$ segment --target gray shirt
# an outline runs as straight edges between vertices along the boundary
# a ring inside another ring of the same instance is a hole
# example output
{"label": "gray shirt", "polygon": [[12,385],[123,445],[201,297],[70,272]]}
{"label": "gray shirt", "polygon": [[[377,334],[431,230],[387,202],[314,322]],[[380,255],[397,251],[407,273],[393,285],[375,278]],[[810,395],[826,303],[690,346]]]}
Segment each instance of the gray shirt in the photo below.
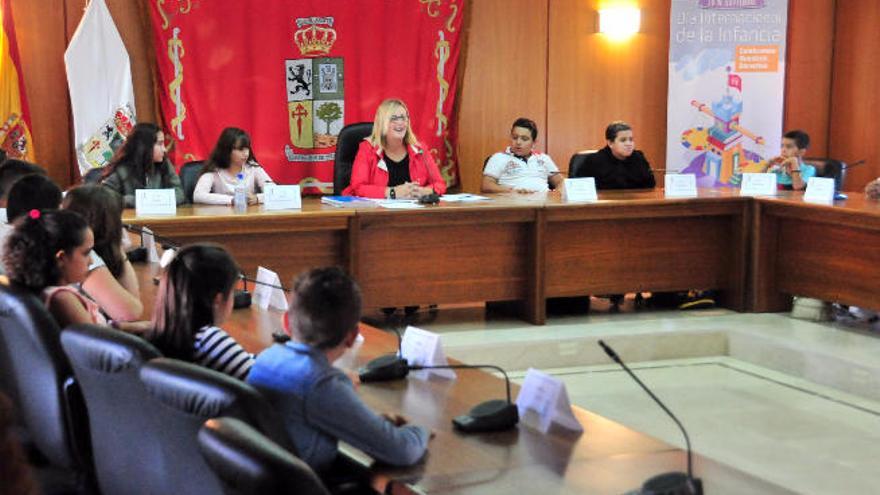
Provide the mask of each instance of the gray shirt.
{"label": "gray shirt", "polygon": [[131,170],[126,164],[120,163],[113,172],[103,180],[102,184],[112,189],[124,197],[125,207],[131,208],[135,206],[135,190],[140,189],[175,189],[176,201],[178,205],[182,204],[185,198],[180,179],[171,163],[167,160],[153,168],[152,172],[147,172],[143,178],[136,177],[132,174]]}

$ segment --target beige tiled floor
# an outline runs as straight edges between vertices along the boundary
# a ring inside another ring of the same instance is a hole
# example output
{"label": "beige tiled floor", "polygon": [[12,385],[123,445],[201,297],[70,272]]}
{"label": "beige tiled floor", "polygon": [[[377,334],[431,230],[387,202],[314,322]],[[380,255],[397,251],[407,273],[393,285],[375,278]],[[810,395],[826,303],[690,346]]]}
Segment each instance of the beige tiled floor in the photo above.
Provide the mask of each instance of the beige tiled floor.
{"label": "beige tiled floor", "polygon": [[775,314],[739,314],[721,309],[692,312],[660,311],[606,313],[600,301],[589,315],[550,318],[547,326],[535,327],[510,317],[487,317],[481,308],[443,308],[435,317],[420,312],[418,326],[441,334],[446,354],[466,362],[480,361],[501,364],[520,377],[527,367],[536,367],[560,376],[566,384],[573,403],[676,445],[684,443],[673,423],[621,370],[611,364],[595,343],[600,338],[615,346],[618,352],[676,413],[688,428],[696,452],[799,493],[880,493],[880,470],[875,469],[880,455],[880,338],[869,333],[841,329],[838,325],[810,323]]}

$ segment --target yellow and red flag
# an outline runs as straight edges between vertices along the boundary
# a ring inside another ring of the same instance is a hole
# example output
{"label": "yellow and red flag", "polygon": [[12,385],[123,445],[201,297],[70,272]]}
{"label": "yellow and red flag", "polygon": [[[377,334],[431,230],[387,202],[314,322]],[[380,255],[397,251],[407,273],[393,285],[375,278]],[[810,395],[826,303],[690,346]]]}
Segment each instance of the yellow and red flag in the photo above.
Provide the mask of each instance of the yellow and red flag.
{"label": "yellow and red flag", "polygon": [[11,158],[18,158],[33,161],[33,144],[30,131],[30,117],[24,91],[23,78],[21,72],[21,66],[12,17],[10,0],[0,0],[0,148]]}

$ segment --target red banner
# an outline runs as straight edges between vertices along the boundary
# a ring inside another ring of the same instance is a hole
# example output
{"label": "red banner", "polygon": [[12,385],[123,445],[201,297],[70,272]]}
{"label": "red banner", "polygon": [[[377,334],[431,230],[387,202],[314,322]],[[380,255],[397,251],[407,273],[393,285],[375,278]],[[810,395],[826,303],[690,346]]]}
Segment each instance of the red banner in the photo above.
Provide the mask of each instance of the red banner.
{"label": "red banner", "polygon": [[255,156],[277,183],[299,184],[311,192],[332,191],[333,159],[337,135],[344,124],[373,120],[376,107],[384,98],[397,97],[408,103],[414,132],[425,147],[431,150],[448,184],[458,183],[453,113],[465,0],[353,0],[349,1],[229,0],[153,0],[150,7],[159,73],[160,96],[166,133],[173,142],[172,159],[178,166],[186,161],[206,159],[223,127],[241,127],[251,134]]}

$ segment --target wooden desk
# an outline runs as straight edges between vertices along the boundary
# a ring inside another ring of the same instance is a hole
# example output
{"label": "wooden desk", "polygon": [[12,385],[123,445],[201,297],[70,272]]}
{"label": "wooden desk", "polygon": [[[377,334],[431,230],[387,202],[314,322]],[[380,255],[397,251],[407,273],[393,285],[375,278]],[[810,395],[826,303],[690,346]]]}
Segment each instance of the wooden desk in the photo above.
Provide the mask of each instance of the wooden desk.
{"label": "wooden desk", "polygon": [[850,199],[835,202],[834,206],[803,203],[801,193],[781,193],[779,197],[757,199],[754,207],[751,270],[753,276],[750,306],[754,312],[785,311],[791,307],[791,294],[871,308],[880,308],[880,202],[866,199],[861,193],[849,193]]}
{"label": "wooden desk", "polygon": [[[437,433],[423,462],[409,468],[372,467],[377,484],[391,482],[395,494],[420,494],[424,493],[467,494],[529,493],[540,494],[621,493],[639,487],[644,480],[658,473],[686,468],[686,455],[681,450],[578,407],[572,409],[586,431],[582,436],[554,430],[547,436],[521,425],[512,431],[492,434],[464,435],[453,430],[451,419],[484,400],[504,397],[504,381],[483,371],[459,370],[457,380],[432,379],[427,381],[411,378],[395,382],[361,385],[358,390],[365,402],[377,411],[398,412]],[[272,344],[272,333],[282,331],[281,313],[254,308],[235,310],[223,327],[249,351],[257,353]],[[702,477],[708,493],[791,493],[786,490],[700,456],[695,456],[695,473]],[[365,339],[340,361],[354,369],[375,357],[396,351],[397,337],[362,324],[361,329]],[[137,264],[143,303],[152,308],[157,288],[151,280],[160,272],[156,265]],[[667,420],[658,408],[657,421]]]}

